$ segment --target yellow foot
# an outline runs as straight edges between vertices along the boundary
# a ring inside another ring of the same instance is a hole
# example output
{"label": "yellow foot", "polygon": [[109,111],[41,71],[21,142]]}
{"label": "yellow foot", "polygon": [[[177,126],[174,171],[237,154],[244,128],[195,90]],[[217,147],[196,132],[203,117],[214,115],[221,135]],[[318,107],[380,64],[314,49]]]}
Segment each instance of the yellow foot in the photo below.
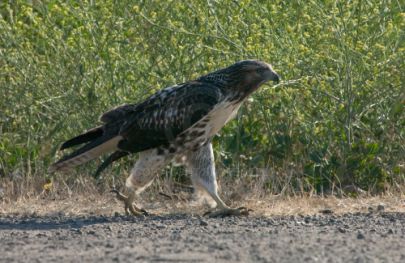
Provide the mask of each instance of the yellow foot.
{"label": "yellow foot", "polygon": [[116,198],[124,203],[125,208],[125,212],[128,216],[131,212],[132,215],[137,216],[146,216],[150,214],[146,211],[146,210],[138,208],[133,204],[134,194],[135,193],[130,193],[129,196],[126,196],[119,192],[118,190],[114,189],[110,191],[116,194]]}
{"label": "yellow foot", "polygon": [[214,217],[218,217],[237,216],[248,216],[249,214],[252,210],[245,207],[241,207],[237,208],[223,208],[219,210],[215,211],[210,211],[205,213],[204,216]]}

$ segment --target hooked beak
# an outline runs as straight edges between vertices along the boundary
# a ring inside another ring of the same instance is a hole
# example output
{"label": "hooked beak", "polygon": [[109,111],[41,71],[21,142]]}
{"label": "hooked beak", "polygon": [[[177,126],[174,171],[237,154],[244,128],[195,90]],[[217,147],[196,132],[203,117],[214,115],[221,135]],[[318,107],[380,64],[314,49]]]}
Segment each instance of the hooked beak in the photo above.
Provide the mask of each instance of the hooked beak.
{"label": "hooked beak", "polygon": [[267,81],[271,80],[277,83],[281,82],[280,81],[280,77],[276,72],[271,69],[270,69],[266,71],[265,70],[264,77],[265,81]]}
{"label": "hooked beak", "polygon": [[274,74],[273,81],[277,83],[277,85],[280,81],[280,78],[278,74]]}

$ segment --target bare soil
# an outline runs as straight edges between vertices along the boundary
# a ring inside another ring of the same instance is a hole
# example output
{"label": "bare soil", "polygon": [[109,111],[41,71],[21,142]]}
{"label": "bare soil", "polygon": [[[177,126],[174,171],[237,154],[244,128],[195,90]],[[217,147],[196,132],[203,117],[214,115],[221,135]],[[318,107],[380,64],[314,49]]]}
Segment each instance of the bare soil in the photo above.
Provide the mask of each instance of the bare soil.
{"label": "bare soil", "polygon": [[[201,216],[203,212],[185,208],[178,204],[171,204],[172,209],[148,207],[155,212],[160,209],[162,215],[137,218],[120,214],[122,208],[114,201],[107,202],[103,208],[100,204],[104,200],[80,201],[89,205],[96,203],[99,210],[93,211],[76,208],[80,202],[73,200],[57,201],[37,200],[33,202],[18,202],[13,205],[4,204],[0,213],[0,261],[5,262],[244,262],[405,262],[405,214],[400,200],[390,203],[386,200],[376,199],[347,200],[335,199],[301,199],[296,199],[265,201],[261,200],[254,213],[247,217],[209,218]],[[284,204],[286,210],[282,210],[277,203]],[[307,209],[312,204],[317,210]]]}
{"label": "bare soil", "polygon": [[344,215],[276,216],[271,218],[259,217],[232,217],[220,219],[212,219],[186,214],[155,216],[144,218],[136,218],[125,216],[6,216],[0,217],[0,247],[1,261],[8,262],[152,262],[405,262],[405,214],[401,213],[355,214],[349,213]]}

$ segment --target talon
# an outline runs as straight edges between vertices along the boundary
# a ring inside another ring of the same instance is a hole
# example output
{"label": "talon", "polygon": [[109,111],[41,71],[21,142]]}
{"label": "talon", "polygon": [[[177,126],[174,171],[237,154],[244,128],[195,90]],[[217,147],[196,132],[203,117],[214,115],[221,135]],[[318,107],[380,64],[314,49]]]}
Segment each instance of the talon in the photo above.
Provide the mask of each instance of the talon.
{"label": "talon", "polygon": [[127,215],[131,214],[130,213],[135,216],[146,216],[150,214],[145,210],[143,209],[140,209],[134,205],[133,204],[133,193],[128,196],[126,196],[121,193],[117,190],[115,189],[111,189],[113,190],[109,191],[116,194],[116,198],[124,203],[124,210],[126,214]]}
{"label": "talon", "polygon": [[144,214],[142,215],[149,216],[150,215],[149,212],[148,212],[144,209],[140,209],[140,213],[141,212]]}

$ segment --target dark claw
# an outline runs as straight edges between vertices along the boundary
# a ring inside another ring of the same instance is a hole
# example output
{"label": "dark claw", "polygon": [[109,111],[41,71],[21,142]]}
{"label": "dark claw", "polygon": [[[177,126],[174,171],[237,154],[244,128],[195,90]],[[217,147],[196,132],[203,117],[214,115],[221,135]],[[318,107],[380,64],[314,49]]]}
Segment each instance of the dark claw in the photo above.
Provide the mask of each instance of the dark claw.
{"label": "dark claw", "polygon": [[253,212],[253,210],[245,207],[239,207],[238,210],[240,210],[242,215],[247,215],[251,212]]}
{"label": "dark claw", "polygon": [[145,216],[149,216],[150,214],[144,209],[140,209],[140,210]]}

